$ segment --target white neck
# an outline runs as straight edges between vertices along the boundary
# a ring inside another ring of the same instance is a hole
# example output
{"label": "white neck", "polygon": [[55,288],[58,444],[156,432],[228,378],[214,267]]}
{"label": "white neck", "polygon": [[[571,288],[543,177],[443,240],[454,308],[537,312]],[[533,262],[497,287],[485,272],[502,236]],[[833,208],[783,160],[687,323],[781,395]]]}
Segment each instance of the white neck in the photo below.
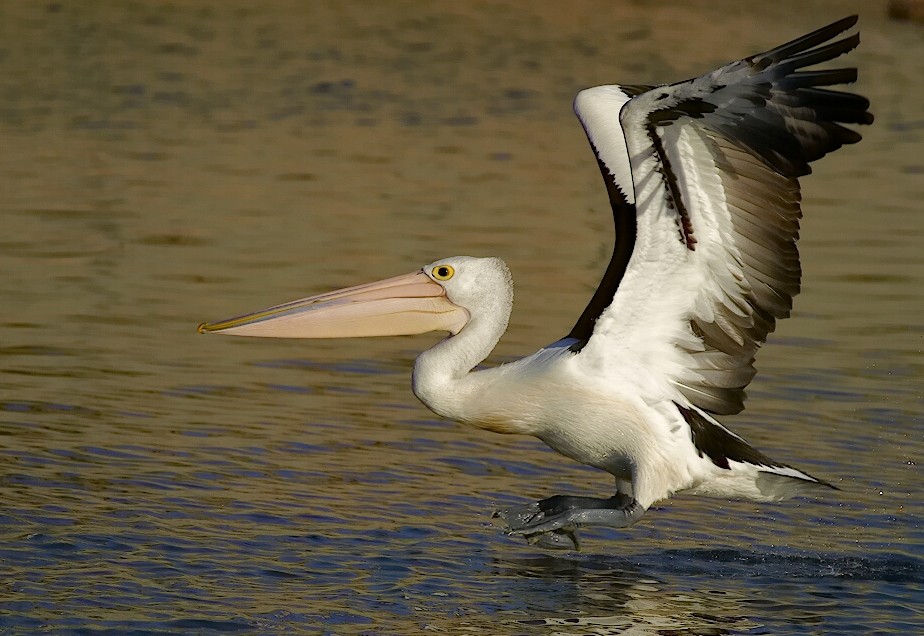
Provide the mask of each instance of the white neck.
{"label": "white neck", "polygon": [[420,355],[415,362],[413,374],[413,392],[424,404],[439,415],[464,422],[477,419],[479,394],[478,389],[482,383],[481,373],[471,373],[472,369],[488,356],[506,330],[512,306],[512,285],[507,285],[481,297],[478,307],[470,311],[471,319],[459,333],[444,340]]}

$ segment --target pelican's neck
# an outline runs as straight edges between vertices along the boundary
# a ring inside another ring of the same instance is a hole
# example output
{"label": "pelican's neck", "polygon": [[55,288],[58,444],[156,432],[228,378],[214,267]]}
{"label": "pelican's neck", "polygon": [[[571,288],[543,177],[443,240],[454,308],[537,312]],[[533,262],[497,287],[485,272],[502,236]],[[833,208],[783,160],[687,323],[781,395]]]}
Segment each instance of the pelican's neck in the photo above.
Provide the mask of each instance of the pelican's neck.
{"label": "pelican's neck", "polygon": [[472,369],[489,355],[500,339],[506,329],[512,307],[512,284],[489,297],[482,297],[478,309],[470,312],[472,317],[459,333],[447,338],[420,355],[415,362],[413,374],[413,392],[430,409],[442,416],[462,421],[470,421],[476,416],[480,382],[476,374],[471,373]]}

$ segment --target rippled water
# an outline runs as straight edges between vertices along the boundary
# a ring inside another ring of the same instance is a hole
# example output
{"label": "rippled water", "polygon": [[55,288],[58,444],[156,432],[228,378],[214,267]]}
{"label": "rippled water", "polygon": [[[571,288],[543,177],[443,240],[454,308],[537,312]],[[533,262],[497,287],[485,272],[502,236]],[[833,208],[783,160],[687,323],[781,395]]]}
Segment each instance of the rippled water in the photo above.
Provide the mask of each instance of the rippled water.
{"label": "rippled water", "polygon": [[[889,22],[865,2],[682,2],[462,3],[223,2],[199,0],[180,3],[0,3],[0,331],[0,630],[13,633],[240,633],[765,634],[914,633],[924,627],[924,490],[921,486],[924,275],[923,42],[920,27]],[[852,57],[878,118],[862,143],[824,160],[805,184],[804,293],[761,355],[748,410],[728,423],[768,454],[831,480],[842,490],[825,500],[768,505],[679,497],[654,507],[639,524],[625,531],[586,530],[581,553],[546,553],[507,537],[490,519],[494,508],[559,492],[606,493],[610,478],[556,455],[534,440],[490,435],[433,417],[409,392],[409,370],[414,356],[435,337],[298,343],[204,338],[194,332],[197,323],[314,292],[410,271],[443,255],[502,255],[518,282],[512,327],[491,360],[523,355],[565,333],[585,303],[608,259],[610,223],[605,193],[569,103],[587,85],[675,80],[772,45],[859,9],[863,47]]]}

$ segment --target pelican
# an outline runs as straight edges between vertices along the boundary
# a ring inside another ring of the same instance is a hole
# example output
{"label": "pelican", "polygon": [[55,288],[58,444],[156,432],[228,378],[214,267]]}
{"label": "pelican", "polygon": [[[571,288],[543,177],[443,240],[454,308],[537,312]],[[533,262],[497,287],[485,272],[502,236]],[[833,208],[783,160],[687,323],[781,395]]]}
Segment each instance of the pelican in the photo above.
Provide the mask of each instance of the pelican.
{"label": "pelican", "polygon": [[835,486],[762,454],[715,418],[742,411],[745,389],[755,374],[755,354],[779,320],[788,317],[802,278],[797,243],[801,215],[799,178],[810,173],[809,163],[862,137],[844,124],[872,124],[867,98],[827,87],[857,81],[856,68],[802,70],[848,53],[860,43],[858,34],[836,38],[857,23],[853,15],[766,52],[735,61],[699,77],[664,86],[606,85],[580,91],[573,105],[597,159],[612,208],[616,233],[614,253],[598,288],[568,335],[527,357],[491,368],[473,369],[488,356],[506,330],[513,300],[512,276],[502,259],[461,256],[439,259],[410,274],[289,302],[239,317],[199,325],[198,332],[276,338],[329,338],[404,335],[445,330],[449,335],[416,359],[412,379],[413,393],[436,414],[494,432],[533,435],[563,455],[612,474],[616,493],[606,498],[558,495],[496,513],[507,523],[509,533],[548,548],[578,548],[576,529],[585,526],[627,527],[639,520],[651,505],[681,491],[713,497],[770,502],[827,492]]}

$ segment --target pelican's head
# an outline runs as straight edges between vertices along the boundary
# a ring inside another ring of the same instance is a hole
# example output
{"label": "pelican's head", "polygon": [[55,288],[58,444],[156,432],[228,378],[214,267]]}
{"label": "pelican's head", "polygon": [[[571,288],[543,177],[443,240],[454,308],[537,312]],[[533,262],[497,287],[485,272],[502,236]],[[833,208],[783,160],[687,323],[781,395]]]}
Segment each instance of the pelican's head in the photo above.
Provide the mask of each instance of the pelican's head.
{"label": "pelican's head", "polygon": [[503,288],[508,316],[512,297],[509,271],[501,259],[460,256],[436,261],[413,273],[293,301],[234,318],[199,325],[198,333],[217,333],[243,336],[297,338],[333,338],[420,334],[432,331],[448,331],[455,336],[477,314],[491,304],[496,304],[499,295],[491,289]]}

